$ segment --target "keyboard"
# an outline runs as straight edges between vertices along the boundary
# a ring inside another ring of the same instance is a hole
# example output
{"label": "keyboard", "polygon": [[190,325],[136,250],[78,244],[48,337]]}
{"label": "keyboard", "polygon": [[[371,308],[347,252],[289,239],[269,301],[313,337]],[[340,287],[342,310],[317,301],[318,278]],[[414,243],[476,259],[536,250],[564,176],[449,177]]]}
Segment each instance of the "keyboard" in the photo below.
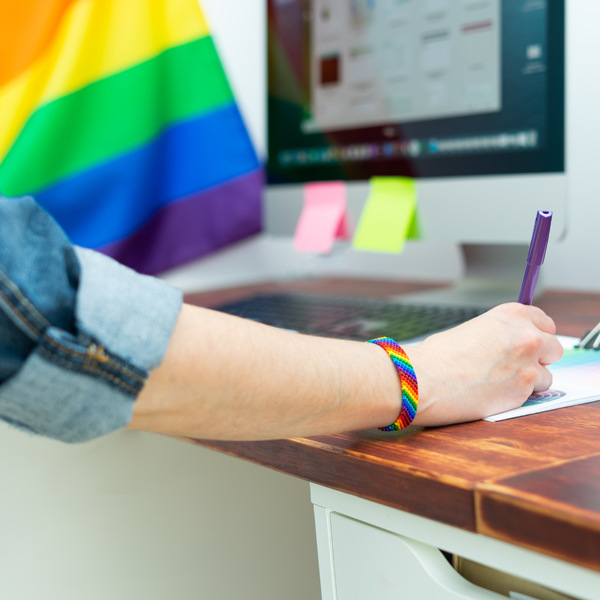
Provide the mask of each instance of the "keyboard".
{"label": "keyboard", "polygon": [[308,334],[364,341],[376,337],[387,336],[399,341],[409,341],[457,325],[482,313],[485,309],[478,307],[446,306],[398,303],[384,300],[305,294],[276,293],[259,295],[213,308],[224,312],[281,328]]}

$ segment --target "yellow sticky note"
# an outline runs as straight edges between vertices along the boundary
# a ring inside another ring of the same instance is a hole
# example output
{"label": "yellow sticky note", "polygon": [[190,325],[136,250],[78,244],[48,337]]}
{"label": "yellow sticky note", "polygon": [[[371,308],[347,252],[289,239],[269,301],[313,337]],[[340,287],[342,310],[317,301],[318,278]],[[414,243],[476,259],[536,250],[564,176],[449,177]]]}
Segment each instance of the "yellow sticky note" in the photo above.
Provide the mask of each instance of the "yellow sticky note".
{"label": "yellow sticky note", "polygon": [[416,187],[414,179],[403,177],[375,177],[371,179],[370,193],[361,215],[353,241],[353,245],[355,249],[379,252],[396,253],[402,252],[406,239],[419,239],[420,231],[417,214]]}

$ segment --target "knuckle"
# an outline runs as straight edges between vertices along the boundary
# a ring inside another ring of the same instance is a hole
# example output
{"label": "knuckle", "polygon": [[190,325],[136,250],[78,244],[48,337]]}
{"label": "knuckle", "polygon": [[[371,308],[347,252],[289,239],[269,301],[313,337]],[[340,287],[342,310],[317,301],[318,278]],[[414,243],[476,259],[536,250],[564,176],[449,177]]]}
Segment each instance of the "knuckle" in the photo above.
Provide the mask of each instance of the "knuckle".
{"label": "knuckle", "polygon": [[520,339],[519,344],[523,352],[528,355],[538,355],[543,345],[543,341],[540,335],[534,331],[529,330],[527,331],[523,331]]}
{"label": "knuckle", "polygon": [[526,305],[516,302],[512,302],[508,305],[512,314],[519,316],[528,316],[532,308],[531,306]]}
{"label": "knuckle", "polygon": [[510,315],[511,314],[515,314],[523,305],[513,302],[508,302],[510,303],[505,303],[492,308],[490,312]]}
{"label": "knuckle", "polygon": [[547,323],[547,327],[546,329],[549,333],[554,334],[556,333],[556,325],[554,320],[550,317],[546,315]]}
{"label": "knuckle", "polygon": [[553,357],[554,361],[557,361],[561,359],[564,355],[564,349],[561,343],[555,338],[553,338],[554,351],[555,353]]}
{"label": "knuckle", "polygon": [[498,307],[502,309],[500,316],[514,323],[525,321],[532,321],[532,316],[531,311],[533,307],[515,302],[511,302]]}
{"label": "knuckle", "polygon": [[523,387],[528,390],[532,390],[535,386],[538,374],[537,368],[533,366],[529,366],[523,368],[520,373],[520,377]]}

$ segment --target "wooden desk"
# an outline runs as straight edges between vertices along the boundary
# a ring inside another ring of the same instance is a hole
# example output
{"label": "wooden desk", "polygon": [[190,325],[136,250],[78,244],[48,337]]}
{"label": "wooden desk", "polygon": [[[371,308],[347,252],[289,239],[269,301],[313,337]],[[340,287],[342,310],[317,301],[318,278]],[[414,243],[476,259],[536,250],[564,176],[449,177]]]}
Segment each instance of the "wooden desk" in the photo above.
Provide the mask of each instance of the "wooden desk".
{"label": "wooden desk", "polygon": [[[324,598],[345,598],[342,589],[356,589],[354,579],[345,587],[335,580],[332,558],[332,514],[342,514],[354,520],[400,536],[412,531],[407,539],[420,541],[495,566],[583,598],[600,598],[600,402],[496,423],[478,422],[431,429],[410,428],[401,432],[387,433],[371,430],[311,438],[245,443],[201,441],[197,443],[306,479],[313,485]],[[289,289],[359,295],[367,287],[370,295],[395,295],[419,289],[419,285],[382,282],[367,285],[347,280],[315,280],[242,288],[189,296],[186,301],[207,306],[240,297],[259,289]],[[580,336],[600,319],[600,295],[562,292],[546,292],[536,303],[555,319],[560,334]],[[468,598],[476,596],[455,595],[446,590],[444,597]],[[438,533],[420,535],[432,525]],[[533,569],[534,557],[545,559]],[[341,539],[348,539],[345,527],[341,527]],[[401,513],[403,523],[391,526]],[[412,549],[409,554],[417,556],[421,550]],[[379,590],[377,598],[389,597]],[[320,556],[329,551],[329,559]]]}

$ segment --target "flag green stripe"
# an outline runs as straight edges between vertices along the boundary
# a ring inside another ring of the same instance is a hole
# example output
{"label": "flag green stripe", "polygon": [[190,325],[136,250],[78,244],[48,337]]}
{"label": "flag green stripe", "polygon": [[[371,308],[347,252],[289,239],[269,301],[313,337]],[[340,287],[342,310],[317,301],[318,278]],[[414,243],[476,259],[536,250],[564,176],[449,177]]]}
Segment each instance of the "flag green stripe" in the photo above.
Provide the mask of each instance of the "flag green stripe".
{"label": "flag green stripe", "polygon": [[57,181],[64,179],[148,143],[169,125],[206,113],[233,102],[232,92],[221,66],[212,40],[209,36],[171,48],[151,59],[107,78],[94,82],[86,87],[43,106],[34,113],[0,166],[0,192],[8,196],[17,196],[38,191]]}

